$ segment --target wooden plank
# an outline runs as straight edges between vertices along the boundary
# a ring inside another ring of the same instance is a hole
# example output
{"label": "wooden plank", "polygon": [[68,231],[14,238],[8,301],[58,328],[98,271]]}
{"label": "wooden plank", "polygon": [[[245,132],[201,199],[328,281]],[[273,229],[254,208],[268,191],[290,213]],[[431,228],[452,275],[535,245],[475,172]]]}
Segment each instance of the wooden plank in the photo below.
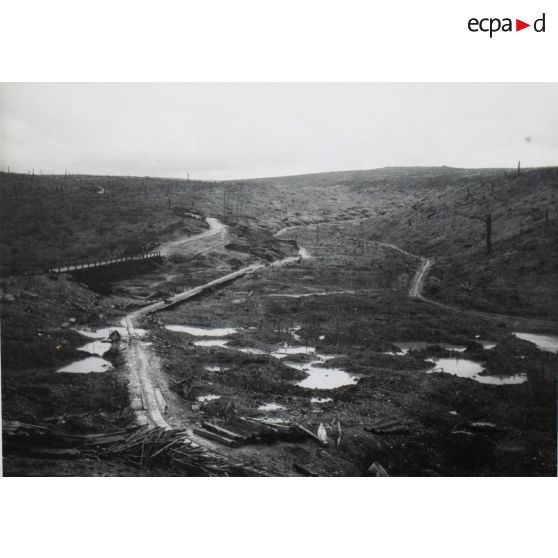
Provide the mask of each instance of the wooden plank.
{"label": "wooden plank", "polygon": [[245,441],[246,437],[242,435],[235,432],[229,430],[218,425],[208,422],[203,422],[202,425],[203,428],[232,439],[234,440],[236,439],[240,441]]}
{"label": "wooden plank", "polygon": [[193,429],[194,434],[220,443],[230,447],[235,447],[239,445],[239,442],[210,431],[204,429],[198,428]]}
{"label": "wooden plank", "polygon": [[323,441],[315,434],[298,423],[294,422],[293,424],[302,431],[310,437],[312,438],[322,445],[329,445]]}

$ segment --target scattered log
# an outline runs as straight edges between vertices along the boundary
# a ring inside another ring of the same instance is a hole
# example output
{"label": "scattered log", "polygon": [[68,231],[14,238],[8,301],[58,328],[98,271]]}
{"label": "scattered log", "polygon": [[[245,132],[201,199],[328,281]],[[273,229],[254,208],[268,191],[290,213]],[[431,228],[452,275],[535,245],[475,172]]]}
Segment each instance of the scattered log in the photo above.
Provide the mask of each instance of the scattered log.
{"label": "scattered log", "polygon": [[369,425],[365,427],[366,431],[376,434],[403,434],[409,432],[411,423],[406,419],[399,417],[381,417],[371,421]]}
{"label": "scattered log", "polygon": [[200,428],[194,428],[193,431],[194,434],[210,440],[215,441],[230,447],[237,447],[241,442],[237,439],[232,439],[221,435],[211,431]]}
{"label": "scattered log", "polygon": [[202,423],[202,427],[206,430],[208,430],[231,439],[234,440],[243,441],[246,439],[244,436],[215,424],[206,421]]}
{"label": "scattered log", "polygon": [[340,446],[342,435],[341,425],[339,420],[337,421],[338,431],[338,435],[336,445],[339,446]]}
{"label": "scattered log", "polygon": [[329,445],[325,442],[321,439],[315,434],[298,423],[294,421],[294,426],[301,430],[303,432],[310,437],[322,445]]}

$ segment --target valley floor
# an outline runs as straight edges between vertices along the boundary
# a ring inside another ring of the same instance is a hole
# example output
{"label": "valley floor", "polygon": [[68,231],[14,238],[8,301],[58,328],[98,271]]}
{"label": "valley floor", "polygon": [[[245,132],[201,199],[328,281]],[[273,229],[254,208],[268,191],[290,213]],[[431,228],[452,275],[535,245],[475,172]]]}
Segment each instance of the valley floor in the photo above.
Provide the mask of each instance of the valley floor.
{"label": "valley floor", "polygon": [[[421,262],[416,256],[380,243],[358,243],[365,221],[321,224],[317,239],[314,225],[284,229],[276,240],[292,240],[304,249],[304,257],[290,256],[288,243],[282,243],[287,266],[259,265],[258,270],[190,300],[134,320],[140,334],[134,342],[141,347],[153,393],[158,390],[160,411],[170,427],[186,431],[189,438],[204,447],[232,459],[251,462],[283,475],[311,474],[341,476],[368,475],[371,463],[378,463],[391,475],[556,475],[556,357],[513,334],[518,332],[553,333],[545,323],[446,310],[409,295]],[[132,351],[136,350],[124,330],[121,345],[104,356],[113,368],[98,374],[54,373],[55,367],[84,355],[74,350],[86,340],[71,328],[54,327],[59,318],[44,308],[43,320],[54,320],[36,332],[34,338],[48,337],[65,348],[52,354],[50,367],[5,370],[3,376],[4,419],[52,425],[65,432],[86,433],[130,428],[142,415],[149,424],[149,413],[142,413],[142,395],[134,388]],[[61,276],[53,283],[72,300],[77,330],[119,323],[139,292],[153,290],[154,279],[180,276],[181,260],[170,255],[164,269],[119,282],[110,297],[99,297]],[[240,416],[281,426],[298,424],[315,433],[321,424],[330,439],[326,446],[309,437],[230,448],[194,433],[206,421],[226,426]],[[86,455],[79,459],[39,458],[26,450],[17,450],[5,445],[4,474],[176,474],[175,470],[162,467],[148,471]],[[196,276],[190,273],[191,281],[201,284],[224,274],[230,254],[224,242],[206,256],[219,264]],[[17,313],[26,296],[13,286],[17,301],[9,307],[15,321],[32,325],[37,318]],[[8,340],[10,351],[29,351],[13,340]],[[259,261],[249,249],[242,258],[244,263]],[[44,362],[38,346],[34,362]]]}

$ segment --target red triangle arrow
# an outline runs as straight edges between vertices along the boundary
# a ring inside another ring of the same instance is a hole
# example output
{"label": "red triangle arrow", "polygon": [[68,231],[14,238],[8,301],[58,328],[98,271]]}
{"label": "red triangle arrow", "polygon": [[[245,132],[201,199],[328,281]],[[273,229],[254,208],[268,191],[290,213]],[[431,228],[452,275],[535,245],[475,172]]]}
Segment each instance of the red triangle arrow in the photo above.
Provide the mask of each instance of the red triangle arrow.
{"label": "red triangle arrow", "polygon": [[519,31],[528,27],[530,27],[530,24],[523,22],[522,20],[516,19],[516,31]]}

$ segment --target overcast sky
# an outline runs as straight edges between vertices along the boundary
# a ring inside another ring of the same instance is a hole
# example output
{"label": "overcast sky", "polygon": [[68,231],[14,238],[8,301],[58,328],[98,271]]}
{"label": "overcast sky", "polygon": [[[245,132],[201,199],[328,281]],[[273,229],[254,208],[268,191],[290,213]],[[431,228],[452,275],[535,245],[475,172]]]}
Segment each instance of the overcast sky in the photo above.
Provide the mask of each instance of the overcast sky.
{"label": "overcast sky", "polygon": [[335,170],[366,169],[388,166],[441,165],[464,167],[513,167],[520,158],[523,166],[558,165],[558,84],[0,84],[0,168],[26,172],[34,167],[36,172],[106,174],[179,177],[218,179],[270,176]]}

